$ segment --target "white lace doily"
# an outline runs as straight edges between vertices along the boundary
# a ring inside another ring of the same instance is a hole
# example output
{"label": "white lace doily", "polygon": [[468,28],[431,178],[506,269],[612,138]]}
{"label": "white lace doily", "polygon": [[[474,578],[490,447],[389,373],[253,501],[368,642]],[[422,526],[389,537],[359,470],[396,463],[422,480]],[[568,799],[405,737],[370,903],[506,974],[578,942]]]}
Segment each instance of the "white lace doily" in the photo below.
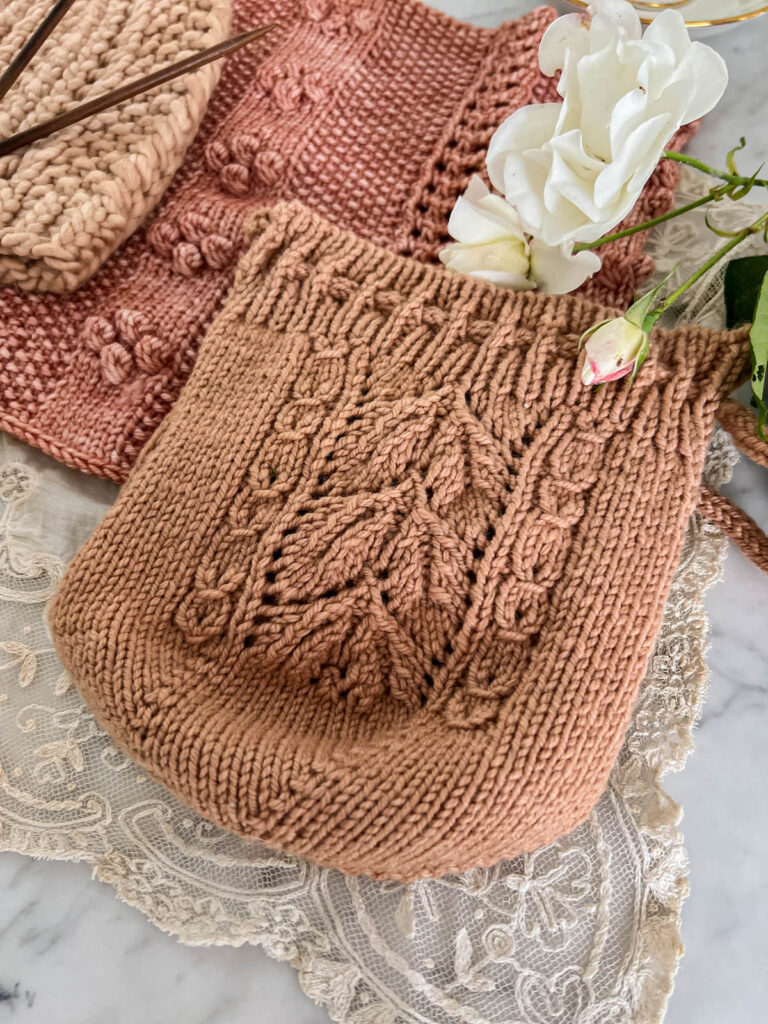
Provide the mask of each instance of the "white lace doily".
{"label": "white lace doily", "polygon": [[[586,823],[552,846],[486,870],[410,885],[383,883],[320,869],[222,831],[182,805],[116,749],[94,721],[57,661],[44,620],[45,606],[69,560],[115,498],[114,487],[63,468],[25,445],[0,436],[0,849],[53,858],[88,860],[97,875],[159,926],[188,943],[261,944],[270,955],[294,963],[307,995],[326,1005],[333,1019],[348,1024],[655,1024],[662,1018],[680,951],[680,907],[687,890],[687,863],[678,826],[680,810],[661,788],[661,775],[684,764],[706,681],[704,591],[718,576],[725,550],[724,538],[696,517],[692,518],[655,651],[609,788]],[[660,272],[710,253],[714,238],[695,215],[657,228],[652,246]],[[720,320],[721,287],[716,275],[676,317],[715,325]],[[730,476],[735,454],[725,434],[717,433],[708,456],[707,480],[718,487]],[[680,199],[697,190],[686,176]],[[733,215],[724,204],[718,216]]]}

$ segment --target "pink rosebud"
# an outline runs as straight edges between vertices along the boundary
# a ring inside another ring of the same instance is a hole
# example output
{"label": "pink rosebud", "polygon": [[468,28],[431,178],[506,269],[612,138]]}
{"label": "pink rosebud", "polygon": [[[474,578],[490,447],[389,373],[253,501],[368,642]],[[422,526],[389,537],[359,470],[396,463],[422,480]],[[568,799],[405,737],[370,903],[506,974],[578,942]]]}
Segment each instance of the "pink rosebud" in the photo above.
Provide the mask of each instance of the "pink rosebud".
{"label": "pink rosebud", "polygon": [[647,349],[648,340],[646,334],[641,328],[624,317],[619,317],[604,323],[588,334],[585,346],[585,359],[582,370],[582,380],[585,385],[596,385],[616,380],[632,372],[639,358]]}

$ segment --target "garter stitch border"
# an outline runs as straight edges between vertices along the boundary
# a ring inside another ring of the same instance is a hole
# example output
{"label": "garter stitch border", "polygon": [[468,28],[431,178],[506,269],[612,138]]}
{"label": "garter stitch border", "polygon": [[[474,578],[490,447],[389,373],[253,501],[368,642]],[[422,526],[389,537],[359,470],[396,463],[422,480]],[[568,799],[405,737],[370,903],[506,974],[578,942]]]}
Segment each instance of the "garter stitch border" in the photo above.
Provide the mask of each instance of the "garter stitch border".
{"label": "garter stitch border", "polygon": [[377,249],[292,202],[259,214],[249,222],[252,245],[180,400],[145,450],[112,510],[72,564],[51,607],[55,648],[90,707],[117,743],[185,801],[222,826],[346,872],[406,880],[486,865],[553,841],[583,821],[603,789],[646,667],[699,483],[716,407],[746,369],[747,335],[694,328],[655,332],[650,355],[633,387],[585,388],[580,381],[579,335],[608,311],[579,298],[510,293]]}
{"label": "garter stitch border", "polygon": [[[88,279],[117,247],[134,231],[162,196],[197,131],[222,66],[217,62],[32,144],[22,152],[0,158],[0,284],[42,291],[69,292]],[[230,0],[78,0],[0,104],[0,137],[7,138],[136,78],[212,46],[226,38],[230,14]],[[0,67],[6,67],[52,6],[50,0],[10,0],[0,11]]]}
{"label": "garter stitch border", "polygon": [[[275,21],[277,30],[228,59],[200,133],[149,226],[136,232],[74,296],[26,295],[0,289],[0,427],[76,468],[123,482],[141,449],[175,401],[194,364],[199,342],[227,293],[244,240],[242,223],[250,212],[279,198],[298,198],[328,218],[387,248],[430,262],[444,243],[449,212],[473,173],[482,171],[488,141],[503,119],[522,105],[554,98],[554,80],[541,76],[537,60],[539,40],[556,12],[544,7],[493,30],[462,24],[414,0],[234,0],[234,30]],[[650,267],[638,235],[604,248],[604,270],[587,285],[590,296],[604,303],[625,304]],[[669,209],[678,170],[670,164],[658,168],[632,216],[642,219]]]}

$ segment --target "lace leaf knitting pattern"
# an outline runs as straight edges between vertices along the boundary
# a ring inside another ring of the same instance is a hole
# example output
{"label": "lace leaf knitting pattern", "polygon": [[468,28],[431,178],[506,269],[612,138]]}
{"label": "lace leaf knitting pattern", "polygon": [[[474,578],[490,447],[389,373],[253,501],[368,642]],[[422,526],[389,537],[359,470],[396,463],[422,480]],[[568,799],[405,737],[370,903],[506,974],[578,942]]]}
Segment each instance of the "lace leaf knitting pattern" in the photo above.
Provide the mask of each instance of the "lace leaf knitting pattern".
{"label": "lace leaf knitting pattern", "polygon": [[127,484],[111,516],[75,560],[58,596],[52,618],[57,649],[98,718],[122,745],[189,803],[227,828],[352,873],[408,878],[460,870],[540,846],[583,821],[605,786],[653,640],[689,516],[695,505],[706,445],[720,396],[735,383],[746,361],[747,336],[694,329],[659,333],[643,372],[631,388],[585,389],[580,382],[578,337],[604,310],[578,298],[506,293],[375,248],[294,204],[281,204],[248,222],[253,241],[185,392]]}

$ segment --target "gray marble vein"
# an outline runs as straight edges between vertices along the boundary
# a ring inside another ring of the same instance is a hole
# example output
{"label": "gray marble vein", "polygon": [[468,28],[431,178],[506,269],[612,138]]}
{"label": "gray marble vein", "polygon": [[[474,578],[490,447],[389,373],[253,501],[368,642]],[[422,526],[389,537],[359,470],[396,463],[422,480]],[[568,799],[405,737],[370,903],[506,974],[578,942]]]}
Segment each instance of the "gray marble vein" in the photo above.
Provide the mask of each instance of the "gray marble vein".
{"label": "gray marble vein", "polygon": [[[686,807],[684,825],[691,862],[691,894],[684,913],[684,941],[687,948],[668,1015],[668,1024],[753,1024],[766,1019],[768,999],[768,817],[765,795],[768,790],[768,643],[766,639],[767,582],[735,549],[730,551],[723,582],[711,592],[708,604],[712,621],[710,694],[698,729],[696,751],[683,773],[668,778],[668,789]],[[304,997],[292,967],[274,962],[254,948],[187,948],[153,927],[139,912],[117,901],[111,888],[92,880],[86,865],[38,862],[12,854],[0,856],[0,1024],[170,1024],[328,1024],[328,1014]],[[732,79],[725,99],[705,123],[691,148],[695,154],[718,163],[742,133],[749,139],[745,168],[768,159],[768,130],[765,125],[768,85],[764,71],[768,40],[767,17],[711,40],[727,59]],[[489,27],[530,7],[528,0],[434,0],[433,7]],[[728,492],[768,529],[768,473],[742,462]]]}

